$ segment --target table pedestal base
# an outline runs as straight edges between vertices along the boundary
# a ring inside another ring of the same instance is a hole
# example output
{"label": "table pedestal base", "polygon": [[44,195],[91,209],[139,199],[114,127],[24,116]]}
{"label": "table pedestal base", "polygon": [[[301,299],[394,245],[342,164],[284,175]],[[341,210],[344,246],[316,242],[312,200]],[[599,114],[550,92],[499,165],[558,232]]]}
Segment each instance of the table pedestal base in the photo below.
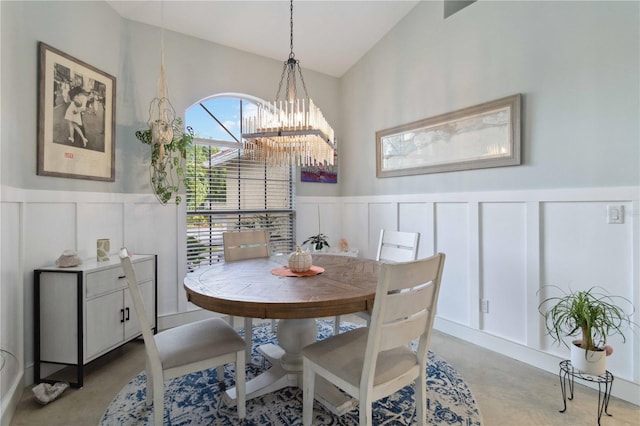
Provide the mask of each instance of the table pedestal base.
{"label": "table pedestal base", "polygon": [[[269,344],[261,346],[259,350],[273,366],[246,383],[247,400],[290,386],[302,388],[302,348],[316,341],[317,333],[316,323],[314,319],[302,319],[298,320],[279,320],[277,334],[280,345]],[[353,409],[358,405],[356,401],[322,378],[316,378],[315,398],[336,415],[341,415]],[[223,399],[228,406],[236,406],[236,389],[232,388],[223,393]]]}

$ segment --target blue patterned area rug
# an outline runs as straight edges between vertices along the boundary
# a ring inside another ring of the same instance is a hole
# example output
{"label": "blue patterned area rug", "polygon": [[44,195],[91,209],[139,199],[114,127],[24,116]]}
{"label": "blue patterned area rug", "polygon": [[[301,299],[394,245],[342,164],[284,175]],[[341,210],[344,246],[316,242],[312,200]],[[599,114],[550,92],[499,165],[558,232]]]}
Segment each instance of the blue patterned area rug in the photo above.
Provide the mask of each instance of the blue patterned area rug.
{"label": "blue patterned area rug", "polygon": [[[164,425],[240,425],[235,407],[228,408],[221,399],[215,368],[174,379],[165,384],[165,402]],[[459,373],[448,362],[429,351],[427,390],[427,419],[429,425],[482,425],[481,416],[472,394]],[[261,397],[247,401],[247,415],[246,424],[260,426],[301,425],[302,409],[302,389],[288,387]],[[121,425],[153,425],[153,408],[145,405],[146,377],[143,371],[130,381],[116,396],[107,409],[101,421],[102,426]],[[374,425],[411,425],[415,423],[415,411],[413,386],[408,386],[390,396],[376,401],[373,407]],[[254,326],[253,335],[254,346],[251,364],[247,365],[246,375],[249,380],[270,366],[256,350],[257,346],[278,341],[268,322]],[[334,415],[317,402],[314,406],[314,425],[358,426],[358,412],[357,408],[339,417]],[[333,321],[318,321],[319,339],[333,334]],[[225,384],[233,387],[233,374],[232,365],[225,368]],[[345,330],[353,328],[357,325],[343,322],[340,328]]]}

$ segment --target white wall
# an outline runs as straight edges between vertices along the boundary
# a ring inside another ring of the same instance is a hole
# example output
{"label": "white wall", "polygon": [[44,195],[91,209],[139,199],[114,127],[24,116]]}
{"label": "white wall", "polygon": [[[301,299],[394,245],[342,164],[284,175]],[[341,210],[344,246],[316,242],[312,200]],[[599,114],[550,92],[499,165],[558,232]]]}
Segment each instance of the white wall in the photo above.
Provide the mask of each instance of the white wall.
{"label": "white wall", "polygon": [[[638,185],[640,178],[640,3],[613,1],[481,1],[474,3],[448,18],[443,20],[443,1],[422,1],[341,79],[342,123],[339,179],[342,196],[454,192]],[[522,133],[523,164],[519,166],[379,179],[375,175],[375,132],[511,95],[523,94]]]}
{"label": "white wall", "polygon": [[[550,285],[580,290],[599,285],[612,294],[624,296],[640,307],[640,186],[600,188],[504,191],[481,191],[469,193],[425,193],[406,195],[345,197],[298,197],[297,239],[317,233],[318,206],[323,230],[330,238],[330,244],[345,237],[362,257],[375,258],[379,228],[421,232],[419,257],[441,252],[447,255],[438,308],[437,329],[557,374],[558,361],[568,358],[568,348],[554,344],[546,334],[537,306],[547,295],[543,286]],[[607,367],[616,377],[613,395],[640,405],[640,362],[638,330],[627,330],[625,344],[618,335],[609,341],[615,348],[615,354],[607,359]],[[609,205],[624,206],[626,214],[624,224],[607,224],[605,208]],[[490,301],[487,314],[480,311],[480,299]],[[640,314],[636,311],[634,321],[640,324]],[[324,220],[336,217],[340,220]]]}

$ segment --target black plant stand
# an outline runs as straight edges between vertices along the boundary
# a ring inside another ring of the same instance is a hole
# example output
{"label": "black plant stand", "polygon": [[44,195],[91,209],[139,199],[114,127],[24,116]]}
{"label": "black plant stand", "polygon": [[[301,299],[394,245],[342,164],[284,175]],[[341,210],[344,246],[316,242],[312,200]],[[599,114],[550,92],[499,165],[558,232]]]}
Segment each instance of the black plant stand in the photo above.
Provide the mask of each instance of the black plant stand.
{"label": "black plant stand", "polygon": [[[600,420],[604,411],[607,416],[612,416],[607,411],[613,383],[614,377],[609,371],[605,371],[605,373],[597,376],[586,374],[574,369],[569,359],[560,362],[560,368],[559,375],[564,407],[559,413],[564,413],[567,408],[567,383],[569,388],[569,400],[573,400],[574,390],[574,384],[575,378],[598,384],[598,425],[600,425]],[[604,386],[604,394],[603,391],[603,384]]]}

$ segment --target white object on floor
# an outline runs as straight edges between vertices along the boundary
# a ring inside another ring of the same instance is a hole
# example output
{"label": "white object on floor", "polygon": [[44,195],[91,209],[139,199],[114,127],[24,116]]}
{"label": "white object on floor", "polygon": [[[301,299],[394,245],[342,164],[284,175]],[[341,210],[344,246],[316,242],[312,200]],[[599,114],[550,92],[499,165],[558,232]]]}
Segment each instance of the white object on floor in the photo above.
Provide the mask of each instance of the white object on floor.
{"label": "white object on floor", "polygon": [[41,383],[33,387],[32,390],[36,399],[40,404],[45,405],[49,403],[59,397],[69,386],[69,384],[64,382],[57,382],[52,385],[48,383]]}

